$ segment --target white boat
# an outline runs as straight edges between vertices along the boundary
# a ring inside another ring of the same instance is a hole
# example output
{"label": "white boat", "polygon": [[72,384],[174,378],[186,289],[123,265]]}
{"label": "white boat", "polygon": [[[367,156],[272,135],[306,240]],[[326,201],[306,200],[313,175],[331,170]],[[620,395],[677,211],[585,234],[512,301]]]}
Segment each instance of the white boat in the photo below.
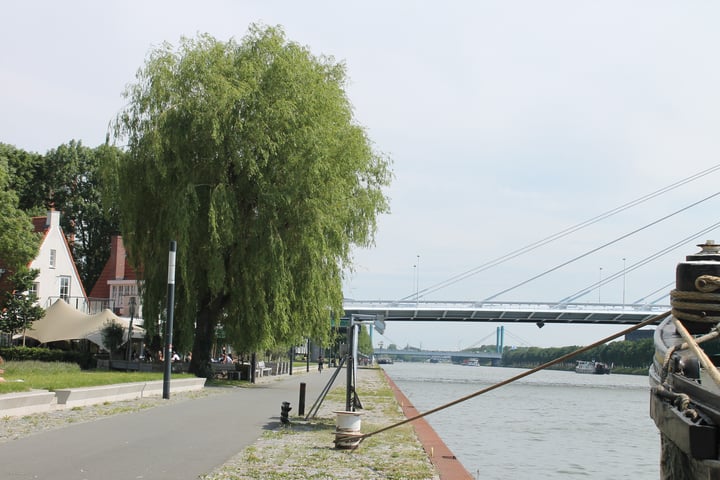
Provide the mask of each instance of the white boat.
{"label": "white boat", "polygon": [[602,362],[598,362],[594,360],[590,361],[586,361],[578,360],[575,369],[576,373],[589,374],[609,374],[612,368],[606,364]]}

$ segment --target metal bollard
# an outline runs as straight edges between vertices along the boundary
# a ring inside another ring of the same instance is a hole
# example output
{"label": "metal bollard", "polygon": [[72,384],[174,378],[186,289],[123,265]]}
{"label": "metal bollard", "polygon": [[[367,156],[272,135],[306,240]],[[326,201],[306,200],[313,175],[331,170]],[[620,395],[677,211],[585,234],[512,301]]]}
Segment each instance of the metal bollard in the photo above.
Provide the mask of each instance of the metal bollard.
{"label": "metal bollard", "polygon": [[298,415],[303,416],[304,416],[305,412],[305,408],[306,388],[306,383],[302,382],[301,384],[300,382],[299,400],[299,404]]}

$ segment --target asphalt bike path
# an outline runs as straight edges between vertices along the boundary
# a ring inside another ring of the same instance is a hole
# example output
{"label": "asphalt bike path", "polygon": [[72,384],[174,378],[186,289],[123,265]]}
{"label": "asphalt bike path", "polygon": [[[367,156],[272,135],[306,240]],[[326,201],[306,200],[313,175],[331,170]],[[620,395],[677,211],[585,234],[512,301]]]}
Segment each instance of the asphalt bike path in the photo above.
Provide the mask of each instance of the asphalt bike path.
{"label": "asphalt bike path", "polygon": [[[300,383],[306,383],[306,414],[330,379],[334,369],[326,369],[322,374],[311,368],[311,372],[280,377],[270,377],[249,388],[228,388],[226,392],[127,414],[120,414],[33,435],[0,444],[0,477],[4,480],[26,479],[43,480],[115,480],[142,479],[149,480],[181,479],[196,480],[199,475],[209,473],[258,439],[264,430],[278,427],[282,401],[291,402],[291,416],[297,415]],[[335,382],[335,386],[343,384],[344,376],[341,371]]]}

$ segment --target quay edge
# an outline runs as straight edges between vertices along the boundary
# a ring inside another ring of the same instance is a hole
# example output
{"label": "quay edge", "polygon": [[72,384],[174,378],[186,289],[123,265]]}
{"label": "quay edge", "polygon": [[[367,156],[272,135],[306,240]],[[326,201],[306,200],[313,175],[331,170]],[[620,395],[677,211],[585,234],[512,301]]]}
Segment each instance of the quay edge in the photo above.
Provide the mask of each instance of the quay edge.
{"label": "quay edge", "polygon": [[[435,431],[423,417],[411,423],[418,438],[430,460],[435,467],[441,480],[474,480],[474,478],[447,446]],[[401,408],[404,416],[408,418],[416,416],[421,413],[412,404],[409,400],[384,370],[381,369],[386,380],[394,393],[397,402]]]}

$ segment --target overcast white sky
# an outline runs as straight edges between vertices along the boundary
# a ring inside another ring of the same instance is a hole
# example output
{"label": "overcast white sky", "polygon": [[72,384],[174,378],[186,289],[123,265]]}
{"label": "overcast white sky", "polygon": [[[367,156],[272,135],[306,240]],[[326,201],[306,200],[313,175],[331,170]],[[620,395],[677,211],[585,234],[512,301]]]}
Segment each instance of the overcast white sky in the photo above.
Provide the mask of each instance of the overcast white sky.
{"label": "overcast white sky", "polygon": [[[720,4],[715,2],[637,1],[392,1],[339,2],[335,1],[79,1],[27,1],[0,3],[0,59],[0,142],[41,153],[76,138],[92,148],[104,142],[108,123],[124,104],[121,94],[153,46],[206,32],[219,39],[242,38],[251,23],[283,26],[288,38],[346,63],[350,79],[348,90],[359,123],[366,127],[378,150],[392,157],[396,178],[390,190],[392,213],[381,218],[375,248],[356,252],[356,270],[345,280],[345,296],[357,299],[398,299],[432,286],[496,258],[720,163],[720,63],[718,59]],[[715,173],[525,255],[423,297],[428,300],[482,300],[717,192],[720,174]],[[719,201],[717,197],[499,297],[509,301],[558,301],[717,222]],[[624,277],[587,295],[580,302],[634,302],[673,280],[675,265],[707,238],[720,239],[720,232],[710,231]],[[465,348],[488,336],[493,344],[496,324],[410,326],[390,324],[382,341],[434,348]],[[591,343],[618,328],[506,325],[506,343],[548,346]]]}

